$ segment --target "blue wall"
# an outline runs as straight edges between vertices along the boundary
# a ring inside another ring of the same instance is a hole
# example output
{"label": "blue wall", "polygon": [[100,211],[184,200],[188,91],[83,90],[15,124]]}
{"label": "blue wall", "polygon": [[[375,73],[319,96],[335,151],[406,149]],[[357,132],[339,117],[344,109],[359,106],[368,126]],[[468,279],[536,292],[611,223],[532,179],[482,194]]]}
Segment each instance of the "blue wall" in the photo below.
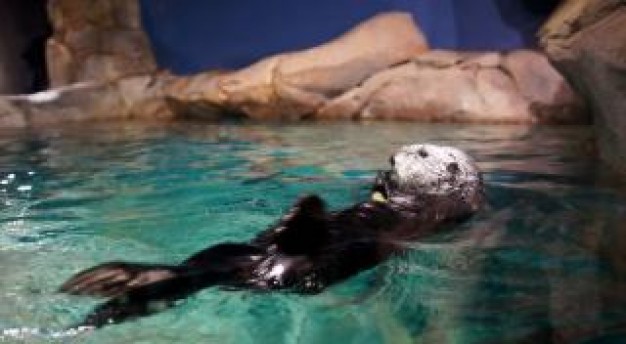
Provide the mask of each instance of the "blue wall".
{"label": "blue wall", "polygon": [[314,46],[335,37],[366,18],[385,10],[404,10],[413,14],[433,47],[455,49],[512,49],[533,44],[533,35],[546,12],[554,1],[548,0],[261,0],[141,0],[143,21],[150,38],[160,66],[181,74],[187,74],[209,69],[241,67],[269,54]]}

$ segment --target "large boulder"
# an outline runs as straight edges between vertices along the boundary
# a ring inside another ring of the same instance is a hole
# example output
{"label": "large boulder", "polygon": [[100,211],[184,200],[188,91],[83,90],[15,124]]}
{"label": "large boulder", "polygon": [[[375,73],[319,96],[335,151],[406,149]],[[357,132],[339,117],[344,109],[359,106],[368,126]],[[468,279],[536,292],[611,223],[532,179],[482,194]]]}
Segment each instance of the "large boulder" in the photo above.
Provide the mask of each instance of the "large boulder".
{"label": "large boulder", "polygon": [[48,10],[54,33],[47,43],[47,60],[51,86],[58,87],[85,81],[108,81],[123,77],[151,73],[156,71],[156,63],[147,38],[141,26],[139,0],[49,0]]}
{"label": "large boulder", "polygon": [[311,115],[328,100],[356,86],[372,75],[395,65],[409,60],[428,49],[424,36],[417,28],[410,14],[397,12],[382,13],[365,21],[340,37],[320,46],[302,51],[281,54],[269,57],[239,71],[217,75],[201,75],[181,82],[173,86],[171,93],[174,99],[185,102],[200,102],[194,106],[210,107],[214,104],[225,108],[244,113],[253,119],[300,118]]}
{"label": "large boulder", "polygon": [[169,86],[167,93],[175,112],[193,116],[213,119],[223,114],[241,114],[254,119],[396,119],[400,120],[493,123],[586,123],[587,119],[583,104],[566,82],[541,53],[527,50],[504,53],[461,53],[449,51],[428,51],[427,44],[409,14],[392,12],[378,15],[364,22],[337,39],[312,49],[269,57],[239,71],[204,73],[186,78],[180,78]]}
{"label": "large boulder", "polygon": [[594,119],[601,157],[617,170],[626,173],[626,0],[571,0],[565,2],[546,23],[540,33],[540,42],[553,63],[566,77],[589,103]]}
{"label": "large boulder", "polygon": [[565,81],[551,66],[542,54],[532,51],[521,50],[508,53],[487,52],[483,53],[463,53],[448,51],[431,51],[420,56],[411,61],[376,74],[359,86],[325,104],[318,112],[317,118],[390,119],[447,122],[498,123],[583,123],[587,121],[584,105]]}

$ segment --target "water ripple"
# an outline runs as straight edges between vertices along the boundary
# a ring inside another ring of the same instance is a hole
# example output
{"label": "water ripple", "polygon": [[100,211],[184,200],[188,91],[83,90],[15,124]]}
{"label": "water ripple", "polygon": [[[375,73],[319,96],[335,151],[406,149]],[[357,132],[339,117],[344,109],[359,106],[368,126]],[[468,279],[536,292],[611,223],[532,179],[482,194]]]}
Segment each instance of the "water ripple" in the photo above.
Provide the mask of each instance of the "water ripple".
{"label": "water ripple", "polygon": [[[371,342],[437,342],[488,343],[530,341],[548,334],[571,342],[595,337],[589,333],[605,333],[613,339],[626,321],[626,237],[621,229],[626,215],[626,197],[607,185],[607,176],[598,172],[590,152],[591,132],[587,128],[563,127],[481,126],[394,124],[201,125],[190,123],[167,125],[123,124],[92,124],[88,133],[71,126],[0,133],[0,341],[86,341],[94,343],[127,342],[264,342],[268,343]],[[399,145],[424,141],[460,146],[472,153],[485,173],[489,205],[471,221],[416,242],[404,243],[406,252],[315,297],[239,292],[208,289],[168,312],[100,331],[60,331],[79,320],[97,301],[62,296],[53,292],[63,280],[80,269],[108,260],[177,262],[199,249],[218,242],[246,240],[276,220],[301,194],[314,192],[323,195],[333,210],[365,198],[372,178]]]}

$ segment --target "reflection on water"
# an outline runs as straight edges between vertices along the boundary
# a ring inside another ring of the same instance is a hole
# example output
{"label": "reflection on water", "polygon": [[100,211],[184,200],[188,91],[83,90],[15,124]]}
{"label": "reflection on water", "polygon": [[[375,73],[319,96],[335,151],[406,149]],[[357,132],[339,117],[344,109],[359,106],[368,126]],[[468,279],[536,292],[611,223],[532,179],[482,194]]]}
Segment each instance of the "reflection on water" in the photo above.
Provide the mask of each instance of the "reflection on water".
{"label": "reflection on water", "polygon": [[[26,338],[30,343],[72,339],[97,343],[143,342],[292,343],[422,343],[582,342],[626,340],[626,234],[622,233],[626,210],[625,198],[595,164],[589,130],[575,127],[457,126],[405,124],[251,125],[203,125],[187,123],[166,126],[132,124],[98,125],[0,133],[0,342]],[[375,169],[384,168],[388,157],[400,144],[425,141],[461,146],[475,156],[485,173],[489,206],[469,222],[408,246],[408,252],[314,297],[279,294],[262,294],[211,289],[203,291],[176,308],[151,317],[93,332],[62,330],[82,317],[97,301],[55,294],[55,287],[77,270],[108,260],[177,262],[196,250],[221,241],[247,239],[273,221],[300,194],[313,191],[324,196],[335,209],[364,198]]]}

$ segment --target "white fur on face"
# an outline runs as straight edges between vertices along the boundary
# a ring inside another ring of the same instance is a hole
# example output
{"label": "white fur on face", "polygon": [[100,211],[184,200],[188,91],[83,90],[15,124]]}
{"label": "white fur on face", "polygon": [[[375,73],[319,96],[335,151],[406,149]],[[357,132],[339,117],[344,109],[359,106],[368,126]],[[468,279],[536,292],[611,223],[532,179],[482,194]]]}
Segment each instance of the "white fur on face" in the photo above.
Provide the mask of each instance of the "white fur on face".
{"label": "white fur on face", "polygon": [[471,157],[457,148],[427,144],[417,144],[403,147],[393,156],[393,168],[398,179],[398,186],[402,189],[414,191],[418,193],[444,195],[459,191],[468,196],[480,192],[481,186],[480,173]]}

